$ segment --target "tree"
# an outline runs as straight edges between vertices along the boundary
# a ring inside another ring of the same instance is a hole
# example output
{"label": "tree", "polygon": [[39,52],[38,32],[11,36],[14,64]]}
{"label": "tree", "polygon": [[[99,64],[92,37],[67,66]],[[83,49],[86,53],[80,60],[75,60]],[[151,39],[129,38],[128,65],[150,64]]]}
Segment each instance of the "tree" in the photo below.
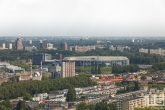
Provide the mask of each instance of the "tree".
{"label": "tree", "polygon": [[78,105],[76,108],[76,110],[86,110],[88,107],[85,102],[82,102],[79,104]]}
{"label": "tree", "polygon": [[86,87],[94,85],[96,85],[96,82],[92,82],[92,81],[89,77],[92,75],[87,75],[81,74],[73,77],[61,78],[60,78],[48,80],[43,80],[39,81],[33,80],[21,82],[6,82],[1,84],[0,89],[0,100],[11,99],[23,96],[24,91],[26,91],[26,93],[33,95],[37,93],[45,92],[50,91],[65,89],[67,89],[69,85],[71,85],[75,87]]}
{"label": "tree", "polygon": [[25,110],[25,101],[23,101],[19,100],[16,107],[16,110]]}
{"label": "tree", "polygon": [[129,82],[127,89],[127,91],[132,91],[133,90],[135,86],[134,82]]}
{"label": "tree", "polygon": [[70,85],[68,89],[68,94],[67,92],[66,101],[68,102],[77,100],[76,99],[76,92],[73,86]]}
{"label": "tree", "polygon": [[93,104],[89,104],[91,105],[87,105],[88,109],[89,110],[95,110],[95,108]]}
{"label": "tree", "polygon": [[98,70],[98,74],[101,74],[101,67],[99,65]]}
{"label": "tree", "polygon": [[107,64],[103,63],[102,62],[101,67],[106,67],[106,65]]}
{"label": "tree", "polygon": [[117,106],[114,104],[111,103],[106,106],[108,106],[108,110],[118,110]]}
{"label": "tree", "polygon": [[26,93],[25,93],[23,97],[24,100],[27,100],[32,101],[32,96],[30,94]]}
{"label": "tree", "polygon": [[94,73],[97,74],[98,74],[98,69],[95,65]]}
{"label": "tree", "polygon": [[108,110],[107,104],[103,102],[100,102],[95,105],[95,110]]}
{"label": "tree", "polygon": [[135,84],[134,90],[139,90],[140,88],[140,86],[138,82],[133,83]]}
{"label": "tree", "polygon": [[[135,108],[135,110],[156,110],[154,107],[145,107],[143,108]],[[160,109],[156,109],[158,110]]]}
{"label": "tree", "polygon": [[142,75],[141,78],[141,80],[144,80],[142,81],[146,80],[147,76],[146,78],[146,75]]}
{"label": "tree", "polygon": [[93,65],[91,68],[91,74],[96,74],[94,73],[95,71]]}
{"label": "tree", "polygon": [[0,102],[0,110],[11,110],[12,108],[12,106],[9,100],[5,100],[5,101]]}
{"label": "tree", "polygon": [[121,87],[122,85],[122,83],[120,82],[115,82],[115,84],[117,87]]}

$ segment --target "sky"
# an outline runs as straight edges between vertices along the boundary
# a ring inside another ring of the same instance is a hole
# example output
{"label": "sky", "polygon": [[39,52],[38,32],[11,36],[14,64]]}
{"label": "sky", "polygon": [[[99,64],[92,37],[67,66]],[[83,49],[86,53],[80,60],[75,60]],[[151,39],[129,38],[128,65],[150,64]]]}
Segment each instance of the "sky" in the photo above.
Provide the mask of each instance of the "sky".
{"label": "sky", "polygon": [[0,36],[165,36],[165,0],[0,0]]}

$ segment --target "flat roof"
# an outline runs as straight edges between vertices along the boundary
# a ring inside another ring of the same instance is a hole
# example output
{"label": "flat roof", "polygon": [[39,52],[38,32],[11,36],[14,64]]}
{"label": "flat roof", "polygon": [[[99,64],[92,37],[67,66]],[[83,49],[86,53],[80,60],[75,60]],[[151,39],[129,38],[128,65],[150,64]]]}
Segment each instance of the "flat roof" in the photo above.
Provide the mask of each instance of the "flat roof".
{"label": "flat roof", "polygon": [[101,61],[111,61],[115,60],[113,61],[120,60],[128,60],[128,58],[123,56],[76,56],[72,57],[66,57],[62,60],[65,61],[98,61],[96,60]]}

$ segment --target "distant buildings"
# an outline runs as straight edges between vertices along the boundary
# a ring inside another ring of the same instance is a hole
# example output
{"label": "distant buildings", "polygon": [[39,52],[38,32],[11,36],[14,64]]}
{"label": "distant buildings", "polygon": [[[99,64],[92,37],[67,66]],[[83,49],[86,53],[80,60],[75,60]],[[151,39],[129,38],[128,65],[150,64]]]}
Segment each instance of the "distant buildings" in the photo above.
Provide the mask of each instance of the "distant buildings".
{"label": "distant buildings", "polygon": [[3,43],[2,46],[3,49],[6,49],[5,43]]}
{"label": "distant buildings", "polygon": [[40,65],[40,64],[42,60],[43,64],[49,63],[53,63],[55,61],[51,59],[53,58],[52,57],[51,54],[41,53],[37,54],[34,54],[33,57],[33,65]]}
{"label": "distant buildings", "polygon": [[16,50],[23,50],[22,38],[20,37],[18,38],[17,39],[15,43],[15,46]]}
{"label": "distant buildings", "polygon": [[52,49],[56,50],[58,48],[54,48],[53,45],[54,44],[48,43],[40,43],[40,48],[45,49]]}
{"label": "distant buildings", "polygon": [[12,44],[10,43],[9,45],[9,49],[12,49]]}
{"label": "distant buildings", "polygon": [[85,52],[93,50],[95,50],[95,46],[70,46],[70,51],[81,52]]}
{"label": "distant buildings", "polygon": [[149,49],[145,49],[141,48],[140,47],[139,52],[148,53],[149,53]]}
{"label": "distant buildings", "polygon": [[24,49],[25,50],[29,51],[36,50],[37,50],[37,47],[33,46],[25,46]]}
{"label": "distant buildings", "polygon": [[110,46],[109,49],[112,50],[117,50],[123,52],[124,50],[125,49],[131,50],[130,49],[130,47],[126,46],[117,46],[113,47],[115,46]]}
{"label": "distant buildings", "polygon": [[132,39],[132,42],[134,42],[134,39]]}
{"label": "distant buildings", "polygon": [[165,50],[160,48],[158,49],[146,49],[140,48],[139,51],[140,52],[151,54],[154,54],[165,55]]}
{"label": "distant buildings", "polygon": [[29,44],[32,44],[32,40],[29,40]]}
{"label": "distant buildings", "polygon": [[42,43],[42,40],[40,40],[40,43]]}
{"label": "distant buildings", "polygon": [[60,61],[61,64],[62,61],[62,54],[58,53],[55,54],[55,59]]}
{"label": "distant buildings", "polygon": [[12,43],[9,43],[7,48],[5,43],[2,43],[1,47],[0,45],[0,50],[8,49],[12,49]]}
{"label": "distant buildings", "polygon": [[75,62],[62,62],[62,66],[61,77],[63,78],[67,77],[71,77],[75,76]]}
{"label": "distant buildings", "polygon": [[47,44],[45,43],[40,43],[40,48],[45,49],[47,48]]}
{"label": "distant buildings", "polygon": [[68,50],[68,44],[66,42],[62,42],[60,45],[61,49],[66,50]]}
{"label": "distant buildings", "polygon": [[58,65],[60,64],[53,64],[53,65],[48,67],[49,72],[53,73],[52,74],[52,78],[60,78],[61,76],[61,66]]}
{"label": "distant buildings", "polygon": [[45,48],[49,49],[53,49],[53,44],[49,43],[46,44],[47,47]]}

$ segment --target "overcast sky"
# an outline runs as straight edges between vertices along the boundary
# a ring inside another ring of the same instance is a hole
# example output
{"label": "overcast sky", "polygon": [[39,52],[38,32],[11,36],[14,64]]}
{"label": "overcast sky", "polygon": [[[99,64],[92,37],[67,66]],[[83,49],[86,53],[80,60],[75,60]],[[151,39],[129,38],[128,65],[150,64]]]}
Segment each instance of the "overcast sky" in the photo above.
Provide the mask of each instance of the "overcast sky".
{"label": "overcast sky", "polygon": [[0,0],[0,36],[165,36],[165,0]]}

